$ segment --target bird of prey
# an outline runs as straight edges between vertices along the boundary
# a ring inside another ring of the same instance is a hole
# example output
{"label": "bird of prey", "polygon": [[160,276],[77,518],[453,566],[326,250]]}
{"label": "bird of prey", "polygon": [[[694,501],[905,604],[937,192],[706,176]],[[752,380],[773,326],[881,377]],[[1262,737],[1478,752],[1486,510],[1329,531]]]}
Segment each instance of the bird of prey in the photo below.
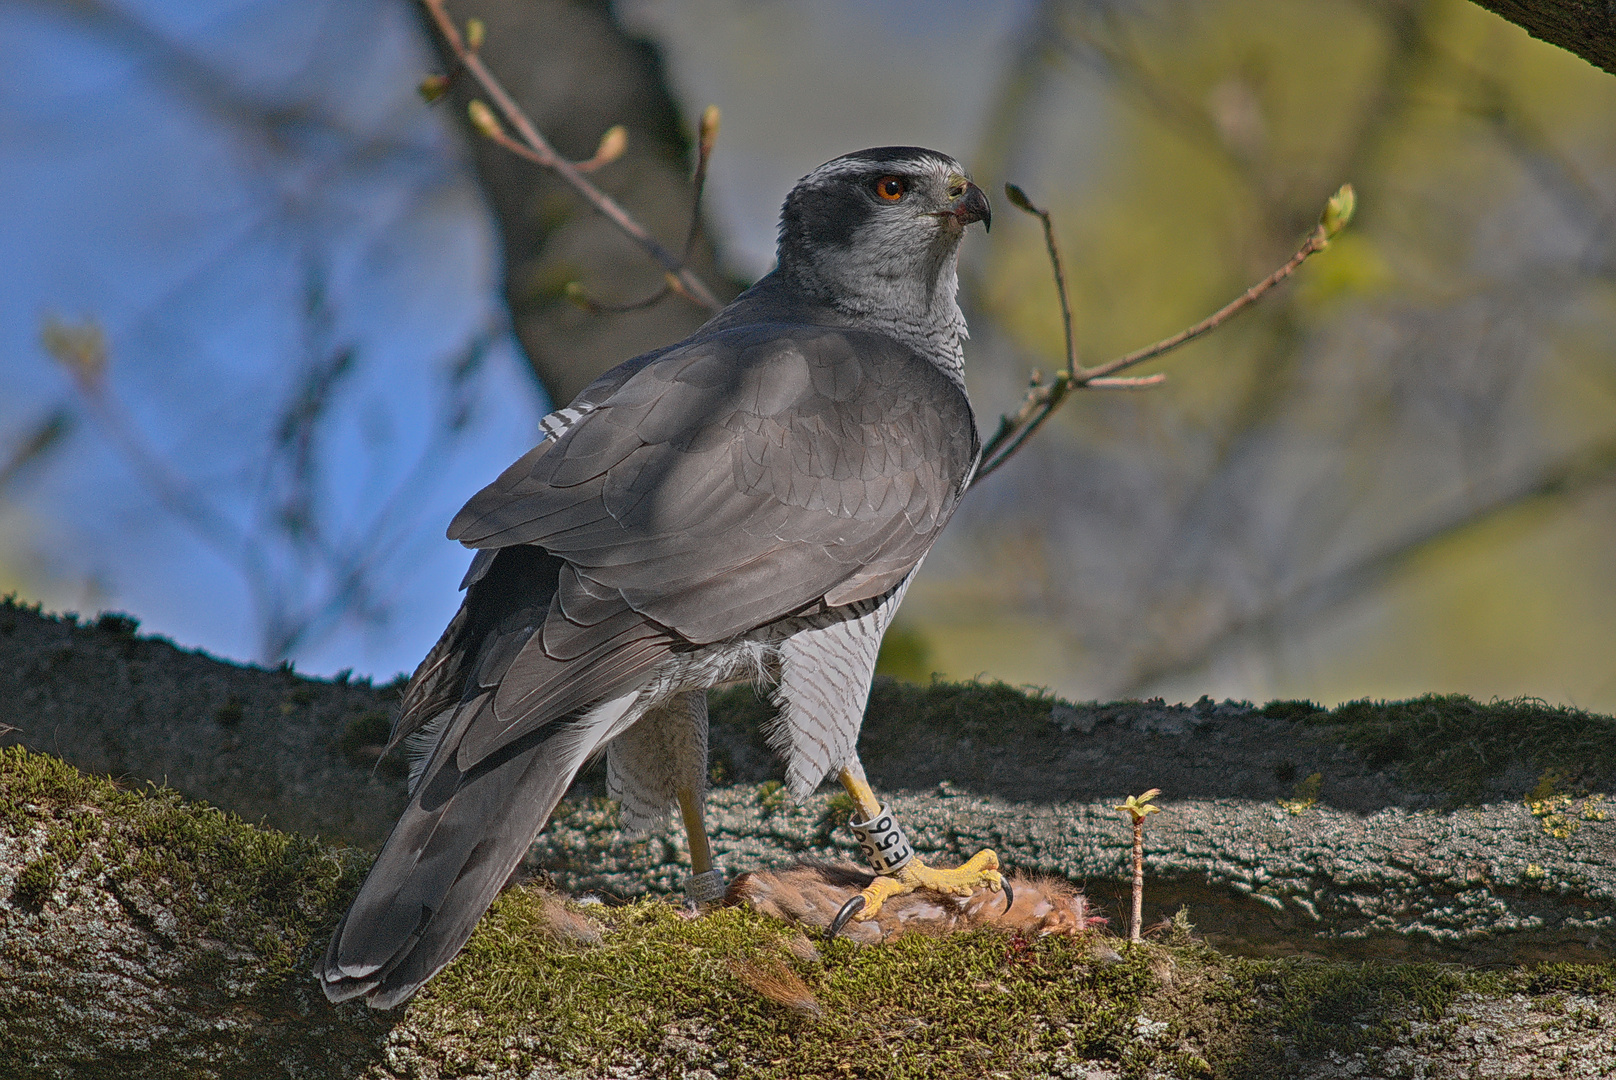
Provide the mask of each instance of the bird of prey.
{"label": "bird of prey", "polygon": [[688,338],[615,366],[542,423],[545,439],[465,504],[447,534],[475,551],[461,607],[408,685],[388,749],[405,740],[417,750],[408,804],[333,937],[317,974],[328,998],[390,1008],[406,1000],[456,956],[585,761],[606,752],[610,786],[630,827],[656,824],[676,802],[689,833],[696,900],[723,895],[701,820],[706,773],[706,688],[746,680],[768,687],[779,712],[766,736],[786,761],[788,789],[800,799],[835,772],[861,816],[850,825],[878,876],[841,914],[866,920],[890,897],[922,887],[966,896],[979,887],[1004,888],[995,853],[983,851],[955,870],[923,865],[869,787],[855,749],[881,638],[917,569],[970,483],[981,447],[963,378],[964,319],[956,301],[956,255],[966,226],[991,223],[988,200],[955,159],[921,147],[879,147],[833,159],[798,181],[782,205],[777,267]]}

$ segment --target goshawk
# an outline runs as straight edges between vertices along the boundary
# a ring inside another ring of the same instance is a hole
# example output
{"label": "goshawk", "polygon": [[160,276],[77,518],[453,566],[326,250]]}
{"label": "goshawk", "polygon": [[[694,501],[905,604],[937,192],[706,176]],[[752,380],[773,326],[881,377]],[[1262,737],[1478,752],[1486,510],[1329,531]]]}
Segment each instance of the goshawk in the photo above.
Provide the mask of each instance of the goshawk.
{"label": "goshawk", "polygon": [[331,1001],[363,996],[378,1009],[403,1002],[455,957],[584,763],[603,750],[629,825],[650,826],[677,803],[689,834],[696,889],[720,890],[701,820],[706,771],[706,688],[748,679],[769,688],[778,712],[767,737],[786,762],[789,790],[800,799],[835,772],[863,818],[851,824],[879,877],[846,911],[868,919],[888,897],[922,887],[960,894],[1003,885],[991,850],[950,871],[924,866],[870,789],[854,749],[882,636],[915,572],[970,483],[981,446],[963,381],[964,320],[956,301],[956,255],[966,225],[991,220],[988,199],[953,158],[918,147],[881,147],[833,159],[797,182],[782,207],[777,267],[687,339],[619,364],[542,422],[546,438],[464,506],[447,536],[477,550],[464,582],[465,602],[409,683],[388,749],[407,738],[417,751],[408,804],[330,943],[318,975]]}

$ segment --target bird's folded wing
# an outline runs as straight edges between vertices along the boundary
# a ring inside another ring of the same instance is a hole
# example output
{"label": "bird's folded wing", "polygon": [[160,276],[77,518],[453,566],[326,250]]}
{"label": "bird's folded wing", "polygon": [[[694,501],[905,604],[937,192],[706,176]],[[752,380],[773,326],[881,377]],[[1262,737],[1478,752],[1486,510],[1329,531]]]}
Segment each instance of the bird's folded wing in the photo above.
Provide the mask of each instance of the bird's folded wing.
{"label": "bird's folded wing", "polygon": [[[966,395],[935,366],[903,345],[878,334],[824,327],[767,325],[735,329],[665,352],[623,377],[619,368],[595,384],[593,407],[556,440],[537,447],[469,501],[451,524],[448,537],[480,549],[536,544],[568,563],[541,633],[523,650],[557,662],[554,678],[584,673],[577,661],[641,664],[652,650],[648,622],[676,645],[717,643],[818,606],[839,606],[885,594],[913,569],[952,513],[979,445]],[[496,697],[494,713],[504,720],[535,716],[534,700],[555,690],[508,678]],[[467,733],[478,758],[532,725],[525,720],[498,734]]]}

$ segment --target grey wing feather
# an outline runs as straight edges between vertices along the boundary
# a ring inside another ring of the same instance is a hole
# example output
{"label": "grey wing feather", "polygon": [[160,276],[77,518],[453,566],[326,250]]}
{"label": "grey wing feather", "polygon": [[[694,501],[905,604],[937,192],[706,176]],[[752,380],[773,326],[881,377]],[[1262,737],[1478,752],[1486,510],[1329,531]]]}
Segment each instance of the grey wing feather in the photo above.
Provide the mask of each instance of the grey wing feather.
{"label": "grey wing feather", "polygon": [[[568,739],[568,724],[537,731],[467,772],[455,765],[453,730],[443,740],[355,900],[330,941],[319,972],[326,995],[334,1002],[365,995],[374,1008],[390,1008],[404,1001],[455,957],[602,734],[633,698],[626,697],[610,704],[620,707],[615,715],[606,705],[570,723],[592,728]],[[490,694],[484,693],[463,704],[451,724],[463,729],[472,726],[489,710]]]}
{"label": "grey wing feather", "polygon": [[[882,335],[831,328],[763,326],[731,331],[673,350],[635,370],[560,439],[529,454],[468,503],[450,526],[449,536],[475,548],[532,543],[556,554],[643,617],[698,645],[724,640],[819,603],[845,604],[887,593],[919,562],[954,509],[979,445],[965,395],[926,359]],[[564,647],[565,629],[545,634],[545,649]]]}
{"label": "grey wing feather", "polygon": [[391,750],[445,709],[456,706],[478,689],[498,686],[518,651],[544,619],[555,594],[563,561],[536,548],[527,547],[477,553],[465,578],[466,598],[442,635],[418,667],[404,692],[399,719],[395,722],[386,749]]}
{"label": "grey wing feather", "polygon": [[[603,604],[580,589],[575,575],[561,559],[534,546],[501,549],[474,567],[463,605],[408,687],[393,744],[441,713],[448,717],[402,815],[329,945],[320,973],[326,995],[336,1001],[364,995],[374,1007],[389,1008],[405,999],[455,956],[588,755],[632,704],[644,670],[667,653],[667,638],[619,602]],[[506,715],[523,722],[522,737],[504,739],[498,751],[465,764],[459,750],[473,735],[486,738],[509,729],[497,714],[502,693],[521,697]],[[591,619],[596,640],[583,653],[551,658],[540,645],[545,626],[558,621],[575,627],[571,644],[588,644]]]}

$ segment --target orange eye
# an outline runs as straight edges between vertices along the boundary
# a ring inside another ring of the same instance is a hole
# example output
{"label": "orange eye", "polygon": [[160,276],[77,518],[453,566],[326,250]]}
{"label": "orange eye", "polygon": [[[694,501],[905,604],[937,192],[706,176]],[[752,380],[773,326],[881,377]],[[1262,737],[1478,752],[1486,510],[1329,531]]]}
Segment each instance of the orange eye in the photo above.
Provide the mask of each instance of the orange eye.
{"label": "orange eye", "polygon": [[879,178],[875,183],[874,188],[877,195],[885,201],[895,202],[902,198],[908,188],[904,178],[890,175]]}

